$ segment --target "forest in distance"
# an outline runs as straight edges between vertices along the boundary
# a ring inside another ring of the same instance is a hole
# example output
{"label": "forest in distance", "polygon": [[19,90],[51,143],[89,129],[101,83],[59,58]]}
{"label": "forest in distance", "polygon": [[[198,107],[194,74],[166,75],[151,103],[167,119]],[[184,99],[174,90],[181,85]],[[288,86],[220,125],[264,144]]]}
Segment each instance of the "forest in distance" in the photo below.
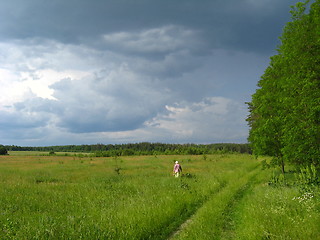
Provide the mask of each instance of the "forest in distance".
{"label": "forest in distance", "polygon": [[25,147],[12,145],[8,145],[4,146],[7,151],[40,151],[51,152],[52,154],[56,152],[79,152],[94,153],[98,157],[122,156],[139,155],[197,155],[221,153],[247,153],[251,154],[251,150],[250,145],[246,143],[242,144],[232,143],[199,144],[174,144],[158,143],[143,142],[139,143],[115,144],[108,144],[76,145],[49,146],[41,147]]}

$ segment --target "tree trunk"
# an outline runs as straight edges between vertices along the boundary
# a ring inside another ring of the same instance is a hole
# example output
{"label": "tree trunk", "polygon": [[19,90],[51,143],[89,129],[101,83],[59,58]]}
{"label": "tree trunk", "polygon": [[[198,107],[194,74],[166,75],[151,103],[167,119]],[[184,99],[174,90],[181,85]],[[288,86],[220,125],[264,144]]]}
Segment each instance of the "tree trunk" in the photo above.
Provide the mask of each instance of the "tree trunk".
{"label": "tree trunk", "polygon": [[283,159],[281,159],[281,166],[282,174],[285,174],[285,164]]}

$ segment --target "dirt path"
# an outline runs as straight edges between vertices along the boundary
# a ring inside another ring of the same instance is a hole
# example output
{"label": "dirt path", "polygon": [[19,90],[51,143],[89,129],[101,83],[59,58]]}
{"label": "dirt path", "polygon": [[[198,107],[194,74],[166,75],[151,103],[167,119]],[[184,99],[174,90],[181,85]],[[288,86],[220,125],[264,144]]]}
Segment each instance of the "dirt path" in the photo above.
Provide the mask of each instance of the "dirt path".
{"label": "dirt path", "polygon": [[[248,179],[245,184],[241,185],[234,193],[232,197],[224,209],[222,209],[221,214],[224,217],[221,220],[221,231],[218,231],[218,237],[216,234],[215,239],[232,239],[234,232],[236,223],[234,218],[235,216],[234,212],[241,200],[248,192],[248,191],[254,183],[254,180],[257,174],[256,169],[252,169],[248,174],[252,174]],[[228,185],[225,185],[217,191],[209,196],[195,211],[191,216],[187,219],[169,236],[168,240],[174,239],[186,229],[190,225],[200,209],[214,197],[217,197],[217,194],[226,188],[228,188]]]}
{"label": "dirt path", "polygon": [[168,240],[173,239],[178,235],[180,234],[180,232],[184,230],[192,220],[192,218],[193,214],[192,216],[179,226],[179,228],[174,232],[172,234],[168,239]]}
{"label": "dirt path", "polygon": [[226,184],[224,183],[220,183],[220,187],[218,188],[206,197],[206,199],[195,209],[194,213],[185,220],[176,230],[172,233],[171,234],[167,239],[169,240],[173,239],[178,235],[186,228],[187,228],[190,223],[191,223],[193,218],[196,214],[199,209],[213,196],[217,194],[219,192],[224,188],[226,187]]}
{"label": "dirt path", "polygon": [[230,201],[228,205],[225,209],[223,213],[225,217],[224,220],[222,231],[220,235],[220,239],[234,239],[234,231],[236,226],[235,215],[236,208],[238,207],[241,201],[248,192],[250,188],[254,185],[254,180],[257,174],[256,174],[249,178],[248,182],[244,185],[235,193],[234,198]]}

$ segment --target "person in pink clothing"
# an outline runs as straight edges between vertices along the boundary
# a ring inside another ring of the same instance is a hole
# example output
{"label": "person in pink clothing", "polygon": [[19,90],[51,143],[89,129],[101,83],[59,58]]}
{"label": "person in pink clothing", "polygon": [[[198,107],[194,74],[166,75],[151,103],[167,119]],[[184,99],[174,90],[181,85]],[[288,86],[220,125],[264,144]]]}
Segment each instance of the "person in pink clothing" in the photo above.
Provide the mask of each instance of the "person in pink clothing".
{"label": "person in pink clothing", "polygon": [[182,168],[178,161],[176,161],[173,169],[173,174],[176,178],[177,177],[181,176],[182,170]]}

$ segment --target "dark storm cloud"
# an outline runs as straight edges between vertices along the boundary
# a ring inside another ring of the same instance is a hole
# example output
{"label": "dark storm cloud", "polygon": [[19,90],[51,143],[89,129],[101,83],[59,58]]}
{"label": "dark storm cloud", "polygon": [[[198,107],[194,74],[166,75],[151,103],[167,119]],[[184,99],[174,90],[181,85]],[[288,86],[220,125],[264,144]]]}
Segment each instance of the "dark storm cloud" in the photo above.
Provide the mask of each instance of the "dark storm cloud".
{"label": "dark storm cloud", "polygon": [[58,100],[51,100],[51,102],[59,111],[56,110],[52,112],[62,112],[57,117],[57,125],[72,132],[79,133],[124,131],[136,129],[142,126],[145,121],[155,116],[164,106],[167,97],[165,93],[156,89],[153,85],[147,83],[141,80],[141,76],[136,76],[126,69],[126,67],[122,67],[111,74],[104,75],[104,73],[100,73],[99,77],[95,76],[74,81],[70,79],[64,79],[52,85],[51,88],[55,90],[54,97]]}
{"label": "dark storm cloud", "polygon": [[35,97],[24,102],[16,103],[13,108],[8,111],[0,111],[1,118],[0,119],[0,128],[4,130],[17,130],[34,128],[43,127],[47,125],[50,119],[49,112],[53,110],[50,106],[50,101],[45,99]]}
{"label": "dark storm cloud", "polygon": [[255,0],[208,0],[196,1],[192,0],[178,1],[167,0],[157,1],[141,0],[137,1],[121,0],[95,0],[91,1],[83,0],[57,0],[53,1],[31,0],[14,0],[10,1],[2,1],[0,11],[0,35],[2,39],[19,39],[39,37],[53,39],[67,43],[93,42],[101,35],[126,31],[135,31],[143,29],[155,28],[167,25],[176,25],[200,31],[209,48],[234,48],[262,52],[273,50],[284,23],[288,20],[289,12],[289,6],[298,1],[282,0]]}
{"label": "dark storm cloud", "polygon": [[299,0],[114,0],[9,0],[0,0],[0,82],[3,92],[0,96],[0,138],[17,145],[14,139],[22,139],[27,145],[32,138],[32,144],[59,144],[63,140],[66,144],[103,142],[150,141],[179,142],[197,142],[228,141],[245,142],[248,131],[244,120],[247,112],[244,102],[248,101],[276,46],[284,24],[290,20],[289,12],[290,6]]}

